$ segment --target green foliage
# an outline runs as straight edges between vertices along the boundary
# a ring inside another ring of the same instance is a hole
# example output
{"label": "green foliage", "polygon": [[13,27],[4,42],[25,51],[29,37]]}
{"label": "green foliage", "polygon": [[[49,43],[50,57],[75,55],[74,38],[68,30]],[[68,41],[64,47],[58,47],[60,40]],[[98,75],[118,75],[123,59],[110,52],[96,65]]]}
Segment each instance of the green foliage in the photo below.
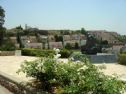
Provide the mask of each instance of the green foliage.
{"label": "green foliage", "polygon": [[0,29],[4,23],[5,12],[3,8],[0,6]]}
{"label": "green foliage", "polygon": [[69,49],[68,50],[72,49],[72,45],[70,43],[66,43],[65,48],[65,49]]}
{"label": "green foliage", "polygon": [[60,30],[60,34],[63,35],[69,35],[70,34],[70,30]]}
{"label": "green foliage", "polygon": [[[44,50],[38,49],[34,49],[26,48],[28,49],[25,48],[23,49],[22,50],[22,55],[29,56],[34,56],[45,57],[52,56],[55,52],[52,50]],[[72,53],[73,52],[65,49],[64,49],[60,51],[61,57],[62,58],[68,58]]]}
{"label": "green foliage", "polygon": [[73,51],[65,49],[64,49],[60,51],[61,57],[62,58],[68,58],[73,52]]}
{"label": "green foliage", "polygon": [[3,41],[5,33],[5,28],[3,27],[4,21],[5,13],[4,9],[0,6],[0,47],[3,43]]}
{"label": "green foliage", "polygon": [[76,41],[75,45],[75,49],[79,49],[79,45]]}
{"label": "green foliage", "polygon": [[12,51],[16,49],[15,44],[14,46],[14,42],[13,44],[8,38],[7,41],[6,39],[0,48],[1,51]]}
{"label": "green foliage", "polygon": [[30,56],[34,56],[45,57],[52,56],[55,52],[52,50],[47,50],[35,49],[25,48],[23,49],[22,50],[22,55]]}
{"label": "green foliage", "polygon": [[63,36],[61,36],[55,35],[54,38],[55,36],[55,41],[58,42],[63,42]]}
{"label": "green foliage", "polygon": [[25,61],[21,66],[21,69],[18,70],[18,73],[21,72],[25,73],[27,77],[31,77],[35,78],[46,85],[44,89],[48,91],[50,86],[55,86],[56,88],[55,93],[58,94],[122,94],[122,93],[126,87],[125,86],[124,84],[115,77],[107,76],[105,75],[101,72],[99,72],[100,69],[94,65],[90,64],[91,63],[79,62],[74,62],[70,61],[66,62],[62,62],[56,59],[52,58],[42,58],[37,60],[28,62],[29,61]]}
{"label": "green foliage", "polygon": [[75,61],[83,61],[81,62],[89,63],[89,57],[87,55],[83,54],[82,54],[79,52],[73,52],[71,56],[70,55],[70,60]]}
{"label": "green foliage", "polygon": [[119,54],[118,61],[120,64],[126,65],[126,53],[122,53],[124,54]]}
{"label": "green foliage", "polygon": [[15,28],[19,30],[23,30],[23,29],[21,25],[19,26],[18,26]]}
{"label": "green foliage", "polygon": [[126,42],[126,35],[122,35],[118,36],[115,36],[116,39],[125,44]]}
{"label": "green foliage", "polygon": [[87,35],[87,31],[83,28],[81,28],[81,34]]}

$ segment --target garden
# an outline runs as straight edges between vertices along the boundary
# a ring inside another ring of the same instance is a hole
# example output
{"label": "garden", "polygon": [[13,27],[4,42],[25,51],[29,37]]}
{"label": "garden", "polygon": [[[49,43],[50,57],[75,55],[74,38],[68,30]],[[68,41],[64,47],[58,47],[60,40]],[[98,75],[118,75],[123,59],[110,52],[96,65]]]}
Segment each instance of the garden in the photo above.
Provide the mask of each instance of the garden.
{"label": "garden", "polygon": [[[86,56],[82,58],[81,56],[77,55],[77,54],[69,58],[68,62],[64,62],[59,60],[58,58],[61,56],[60,51],[59,49],[54,49],[54,51],[53,56],[51,53],[51,57],[49,54],[47,57],[42,57],[36,60],[32,61],[26,61],[22,63],[19,70],[18,69],[18,73],[22,72],[26,74],[27,77],[33,77],[35,80],[29,85],[31,86],[44,91],[48,93],[55,94],[124,94],[122,93],[126,90],[126,86],[125,83],[118,79],[118,76],[108,76],[104,74],[104,73],[100,71],[101,69],[102,71],[103,67],[98,67],[90,63],[90,61]],[[79,58],[79,61],[74,58]]]}

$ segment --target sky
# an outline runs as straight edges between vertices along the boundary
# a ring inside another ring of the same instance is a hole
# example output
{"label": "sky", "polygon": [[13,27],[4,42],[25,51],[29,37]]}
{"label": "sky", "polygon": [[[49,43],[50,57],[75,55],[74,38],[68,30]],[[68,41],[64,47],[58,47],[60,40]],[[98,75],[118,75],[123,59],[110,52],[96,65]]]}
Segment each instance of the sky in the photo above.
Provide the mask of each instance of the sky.
{"label": "sky", "polygon": [[19,25],[25,26],[25,24],[32,27],[36,27],[40,29],[66,29],[77,30],[83,28],[84,28],[87,30],[105,30],[117,32],[120,34],[126,35],[126,0],[0,0],[0,6],[2,6],[4,8],[6,17],[5,18],[5,22],[4,26],[9,29],[12,28],[13,28]]}

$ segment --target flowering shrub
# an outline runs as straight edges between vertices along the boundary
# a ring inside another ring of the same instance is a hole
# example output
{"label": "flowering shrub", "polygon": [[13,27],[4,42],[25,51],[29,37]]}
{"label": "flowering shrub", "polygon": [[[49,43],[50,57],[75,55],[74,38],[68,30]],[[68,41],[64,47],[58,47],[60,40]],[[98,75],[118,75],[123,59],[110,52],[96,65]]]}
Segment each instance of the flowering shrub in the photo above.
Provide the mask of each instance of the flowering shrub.
{"label": "flowering shrub", "polygon": [[80,61],[78,62],[74,62],[70,60],[67,62],[62,62],[57,59],[60,55],[58,55],[59,52],[60,51],[55,49],[56,53],[54,56],[54,58],[44,58],[38,59],[34,61],[29,61],[31,62],[26,61],[21,65],[21,69],[18,70],[18,72],[22,72],[26,73],[26,76],[35,78],[42,83],[45,83],[45,87],[41,87],[48,91],[50,87],[55,87],[54,92],[52,93],[61,94],[122,94],[125,88],[125,86],[121,81],[117,80],[117,77],[113,77],[104,75],[102,72],[99,72],[99,68],[94,65]]}

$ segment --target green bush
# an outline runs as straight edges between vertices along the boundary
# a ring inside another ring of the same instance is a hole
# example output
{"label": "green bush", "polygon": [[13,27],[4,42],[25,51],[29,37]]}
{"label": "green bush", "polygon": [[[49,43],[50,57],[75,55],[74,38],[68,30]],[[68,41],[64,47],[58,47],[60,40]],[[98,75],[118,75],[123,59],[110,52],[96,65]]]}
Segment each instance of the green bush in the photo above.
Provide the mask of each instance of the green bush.
{"label": "green bush", "polygon": [[[40,87],[48,92],[58,94],[122,94],[122,93],[126,87],[125,88],[125,84],[118,80],[117,79],[116,77],[107,76],[103,74],[103,73],[99,71],[98,67],[89,63],[79,62],[75,62],[69,61],[65,63],[53,58],[43,58],[33,61],[26,61],[21,65],[21,69],[18,70],[18,74],[19,72],[23,72],[26,73],[26,76],[35,78],[36,79],[42,83],[42,87]],[[50,87],[55,87],[54,91],[48,91],[52,88]]]}
{"label": "green bush", "polygon": [[14,51],[16,48],[14,44],[15,43],[10,42],[12,41],[7,40],[3,42],[5,43],[3,44],[2,45],[0,48],[1,51]]}
{"label": "green bush", "polygon": [[52,50],[46,50],[36,49],[32,49],[26,48],[28,49],[22,49],[22,55],[29,56],[35,56],[44,57],[53,56],[54,53],[56,53]]}
{"label": "green bush", "polygon": [[87,55],[83,54],[80,52],[76,52],[72,53],[72,55],[70,57],[70,58],[72,61],[76,61],[89,62],[89,59]]}
{"label": "green bush", "polygon": [[[46,50],[36,49],[32,49],[28,48],[26,49],[22,49],[22,55],[29,56],[38,56],[43,57],[54,56],[52,55],[56,52],[53,50]],[[62,58],[68,58],[72,53],[73,52],[65,49],[64,49],[60,51],[61,57]]]}
{"label": "green bush", "polygon": [[59,54],[61,54],[61,58],[66,58],[70,57],[70,56],[73,52],[70,50],[64,49],[60,51]]}
{"label": "green bush", "polygon": [[126,54],[119,54],[118,61],[120,64],[126,65]]}

